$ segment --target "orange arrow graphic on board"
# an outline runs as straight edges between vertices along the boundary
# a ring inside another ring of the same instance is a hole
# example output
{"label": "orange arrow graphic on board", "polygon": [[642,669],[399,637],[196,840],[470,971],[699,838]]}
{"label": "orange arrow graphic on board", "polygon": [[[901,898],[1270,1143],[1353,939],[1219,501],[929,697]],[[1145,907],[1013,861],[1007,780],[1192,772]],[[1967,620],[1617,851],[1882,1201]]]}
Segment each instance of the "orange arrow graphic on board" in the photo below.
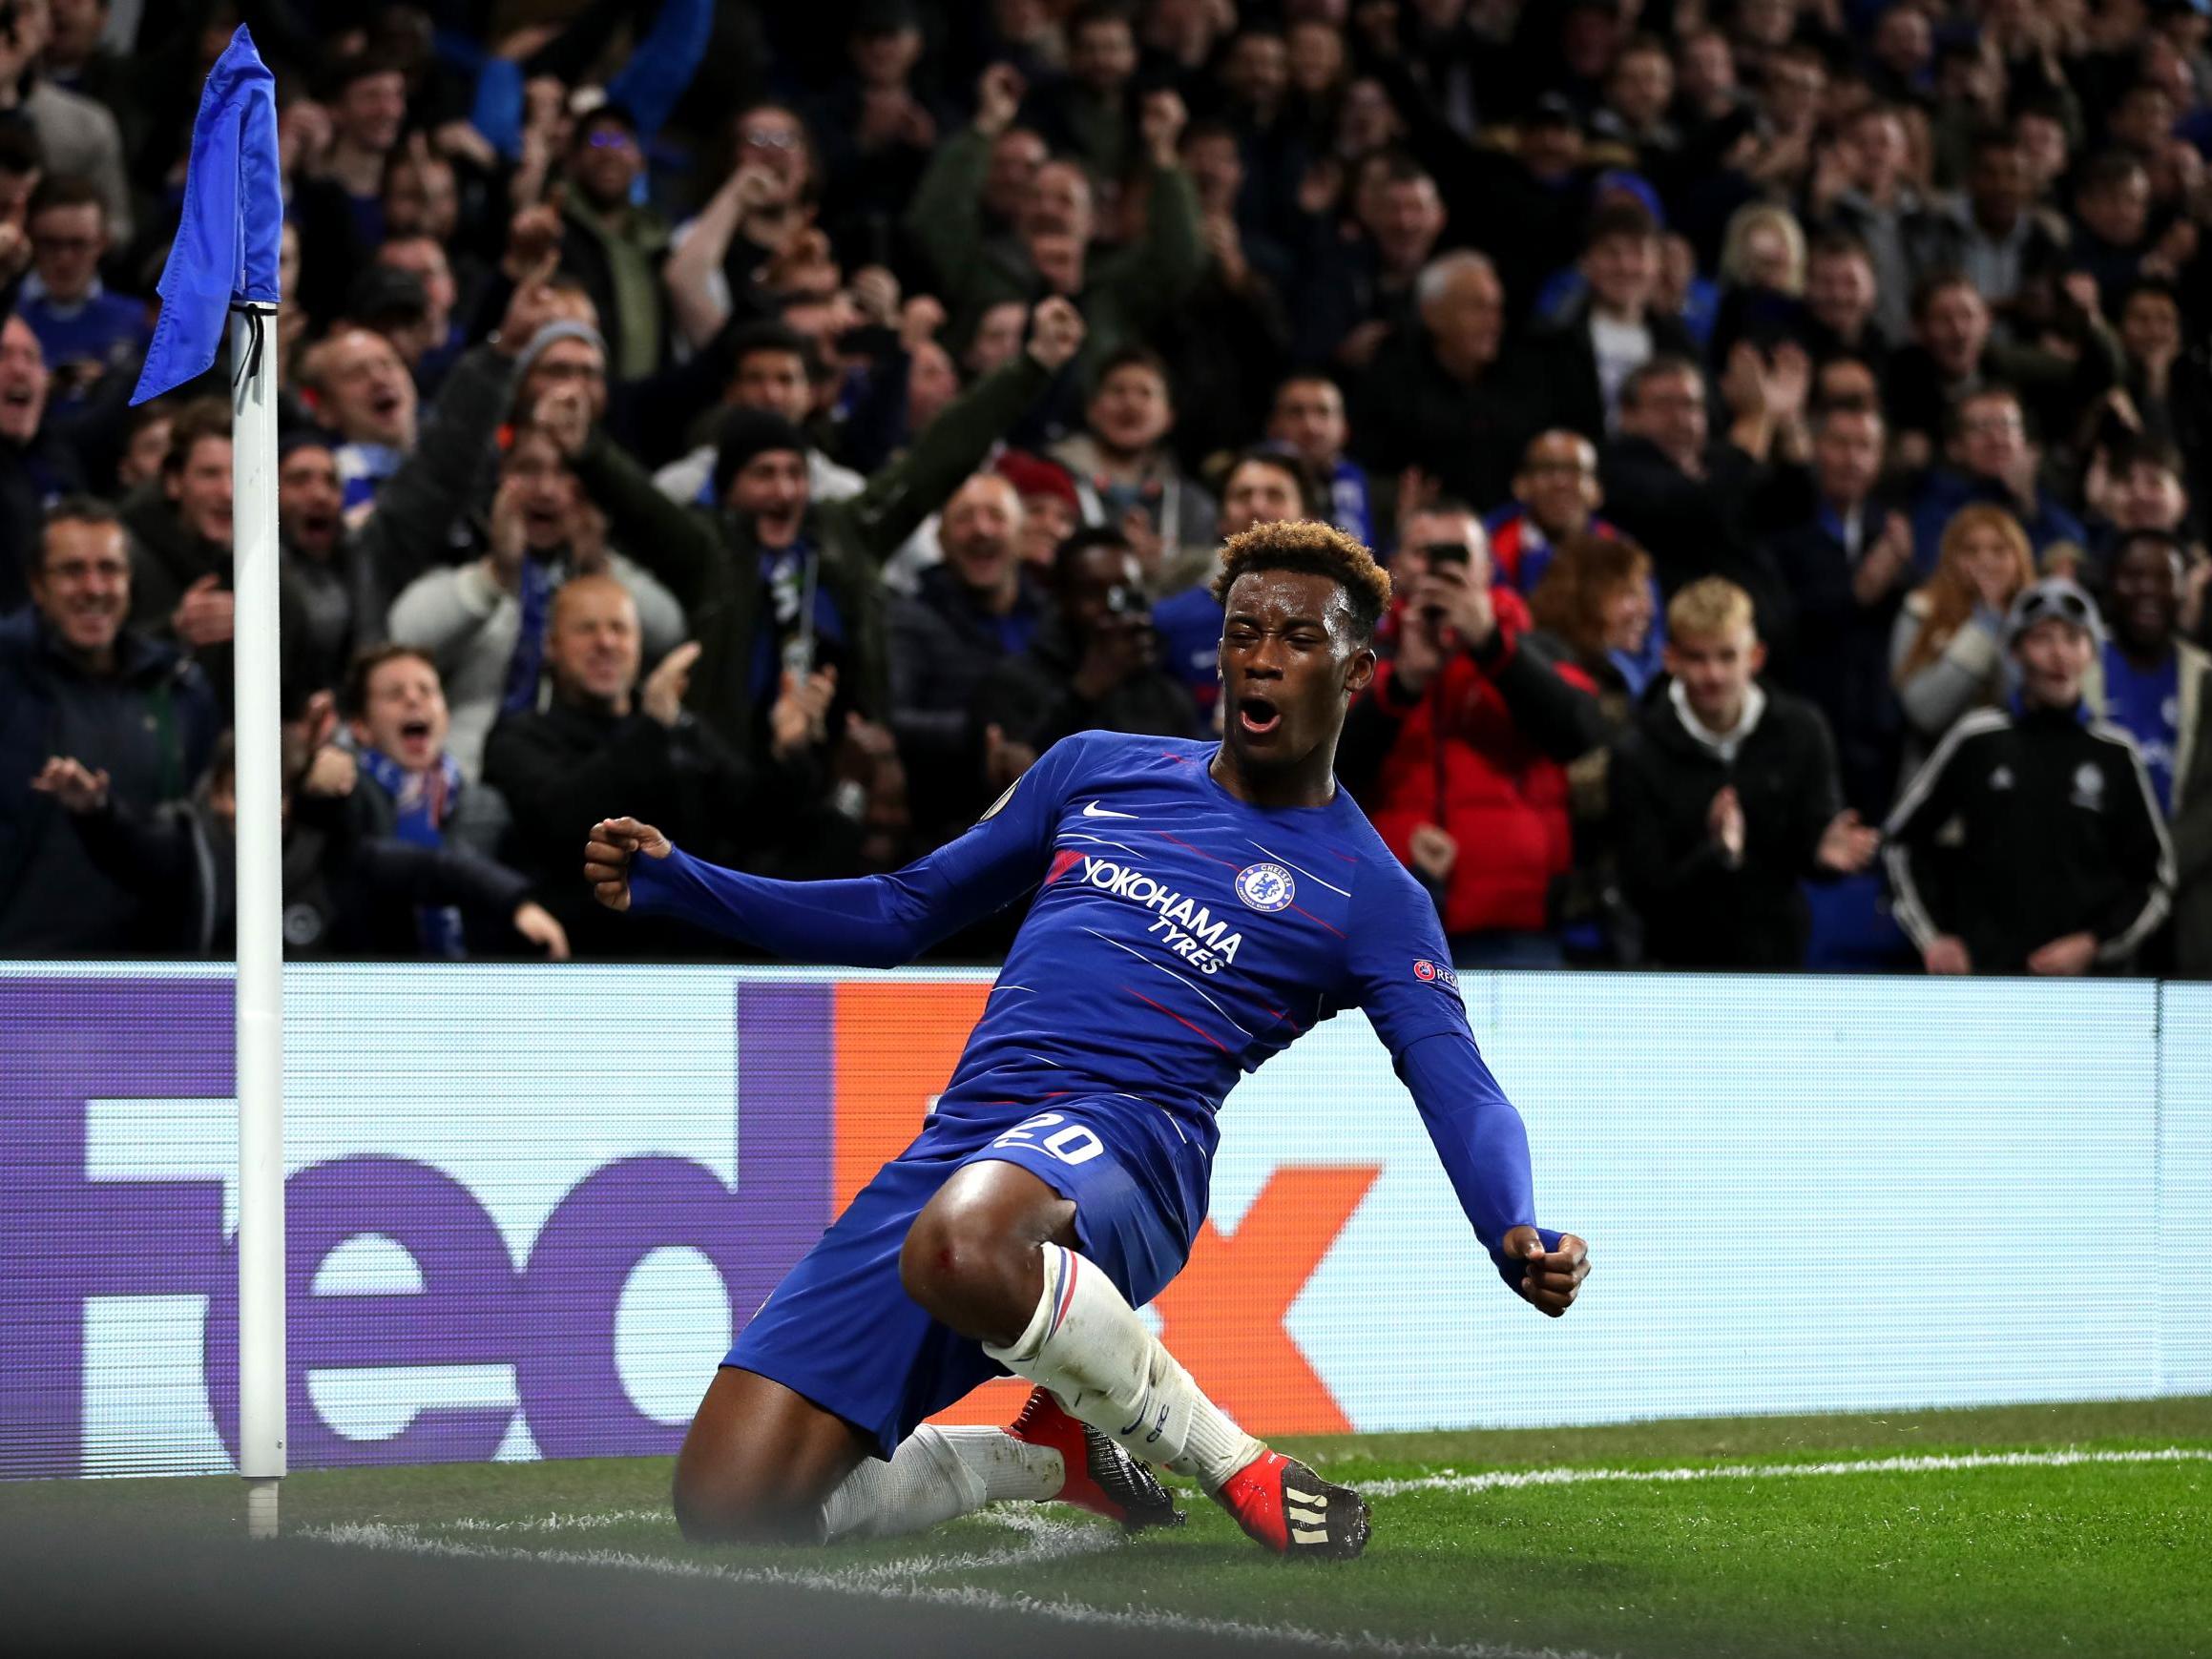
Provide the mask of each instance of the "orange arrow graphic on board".
{"label": "orange arrow graphic on board", "polygon": [[1376,1166],[1283,1166],[1273,1172],[1231,1234],[1204,1223],[1188,1263],[1154,1303],[1163,1321],[1161,1339],[1213,1400],[1250,1431],[1265,1435],[1346,1433],[1353,1425],[1286,1329],[1287,1312],[1381,1172]]}

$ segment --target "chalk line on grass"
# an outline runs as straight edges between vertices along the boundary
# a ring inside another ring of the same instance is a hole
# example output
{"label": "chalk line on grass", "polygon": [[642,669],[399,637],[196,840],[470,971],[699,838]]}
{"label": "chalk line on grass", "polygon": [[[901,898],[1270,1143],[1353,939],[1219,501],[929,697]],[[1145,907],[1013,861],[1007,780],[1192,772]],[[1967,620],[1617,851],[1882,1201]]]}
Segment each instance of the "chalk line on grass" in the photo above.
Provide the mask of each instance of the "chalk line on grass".
{"label": "chalk line on grass", "polygon": [[1297,1626],[1272,1626],[1137,1607],[1110,1608],[967,1586],[944,1586],[880,1576],[887,1563],[867,1574],[765,1566],[736,1566],[608,1550],[535,1550],[425,1537],[410,1528],[384,1524],[343,1524],[304,1529],[303,1536],[331,1544],[448,1558],[530,1562],[622,1569],[674,1577],[796,1587],[1029,1616],[1078,1625],[1202,1635],[1222,1639],[1293,1645],[1319,1652],[1377,1654],[1388,1659],[1599,1659],[1582,1650],[1515,1648],[1486,1643],[1450,1644],[1316,1631]]}
{"label": "chalk line on grass", "polygon": [[[338,1545],[455,1558],[529,1561],[810,1589],[1028,1615],[1068,1623],[1296,1645],[1319,1652],[1373,1653],[1408,1659],[1596,1659],[1588,1653],[1487,1644],[1445,1644],[1318,1631],[1296,1626],[1270,1626],[1136,1607],[1111,1608],[970,1586],[926,1583],[943,1573],[1001,1568],[1095,1553],[1119,1546],[1120,1538],[1107,1529],[1020,1509],[996,1508],[978,1517],[1027,1535],[1028,1543],[1009,1548],[929,1555],[827,1569],[738,1566],[650,1556],[610,1549],[533,1549],[428,1536],[417,1525],[345,1524],[305,1529],[304,1536]],[[1797,1463],[1738,1463],[1645,1469],[1574,1466],[1456,1473],[1363,1483],[1362,1494],[1379,1500],[1424,1492],[1469,1493],[1596,1483],[1622,1483],[1964,1471],[2003,1468],[2212,1462],[2212,1448],[2168,1448],[1923,1455]],[[552,1533],[666,1520],[660,1511],[628,1510],[601,1514],[552,1515],[510,1522],[462,1521],[431,1524],[439,1531],[479,1534]]]}
{"label": "chalk line on grass", "polygon": [[1480,1491],[1599,1483],[1672,1483],[1727,1479],[1778,1478],[1959,1471],[2016,1467],[2063,1467],[2083,1464],[2212,1462],[2212,1448],[2168,1447],[2155,1449],[2100,1451],[2073,1448],[2054,1451],[1941,1455],[1903,1455],[1881,1459],[1798,1463],[1742,1463],[1639,1469],[1574,1466],[1456,1473],[1354,1483],[1361,1494],[1372,1500],[1420,1492],[1471,1493]]}

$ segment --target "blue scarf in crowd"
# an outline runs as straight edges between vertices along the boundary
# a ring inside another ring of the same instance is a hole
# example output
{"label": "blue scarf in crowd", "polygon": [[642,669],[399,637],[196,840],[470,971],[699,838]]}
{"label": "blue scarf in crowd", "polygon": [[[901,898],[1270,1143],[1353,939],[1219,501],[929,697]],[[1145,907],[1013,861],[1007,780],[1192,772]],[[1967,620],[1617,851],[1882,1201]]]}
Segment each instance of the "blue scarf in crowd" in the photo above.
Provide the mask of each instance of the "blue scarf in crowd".
{"label": "blue scarf in crowd", "polygon": [[520,570],[518,632],[509,665],[500,707],[503,714],[530,713],[536,707],[552,598],[555,586],[553,566],[527,554]]}
{"label": "blue scarf in crowd", "polygon": [[[457,762],[449,755],[442,755],[436,767],[426,773],[412,772],[380,751],[365,747],[356,753],[359,765],[393,800],[396,811],[395,838],[410,844],[435,848],[444,846],[443,824],[450,816],[463,784]],[[434,960],[458,960],[465,956],[461,912],[452,906],[418,906],[418,925],[424,953]]]}

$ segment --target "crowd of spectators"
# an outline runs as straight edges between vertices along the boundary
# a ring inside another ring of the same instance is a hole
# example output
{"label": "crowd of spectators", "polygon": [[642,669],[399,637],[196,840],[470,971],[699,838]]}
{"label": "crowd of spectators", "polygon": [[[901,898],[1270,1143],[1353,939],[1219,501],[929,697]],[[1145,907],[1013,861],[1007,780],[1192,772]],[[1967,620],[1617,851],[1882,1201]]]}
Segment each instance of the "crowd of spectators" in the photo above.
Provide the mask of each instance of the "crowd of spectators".
{"label": "crowd of spectators", "polygon": [[[697,951],[698,940],[594,911],[576,873],[584,829],[609,812],[642,816],[714,860],[799,879],[889,869],[956,834],[1056,738],[1089,727],[1194,736],[1219,730],[1209,572],[1221,537],[1270,519],[1324,517],[1374,545],[1396,587],[1373,686],[1349,712],[1339,775],[1427,888],[1466,964],[2212,974],[2212,562],[2202,544],[2212,496],[2212,7],[2200,0],[845,0],[803,6],[678,0],[11,0],[0,32],[0,955],[223,955],[232,948],[231,445],[224,375],[131,408],[204,73],[240,20],[277,73],[286,217],[280,322],[286,942],[296,955],[639,957]],[[1004,922],[953,946],[987,956]]]}

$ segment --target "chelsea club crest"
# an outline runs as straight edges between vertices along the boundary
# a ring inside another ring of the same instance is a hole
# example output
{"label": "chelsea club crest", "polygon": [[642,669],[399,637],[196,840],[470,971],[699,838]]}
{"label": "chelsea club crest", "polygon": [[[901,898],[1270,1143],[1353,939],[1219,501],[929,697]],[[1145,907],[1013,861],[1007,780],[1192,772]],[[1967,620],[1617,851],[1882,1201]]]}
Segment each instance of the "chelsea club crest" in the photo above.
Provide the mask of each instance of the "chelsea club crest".
{"label": "chelsea club crest", "polygon": [[1248,907],[1259,912],[1278,912],[1288,906],[1294,898],[1295,886],[1291,873],[1279,863],[1260,862],[1248,866],[1239,872],[1234,883],[1237,896]]}

